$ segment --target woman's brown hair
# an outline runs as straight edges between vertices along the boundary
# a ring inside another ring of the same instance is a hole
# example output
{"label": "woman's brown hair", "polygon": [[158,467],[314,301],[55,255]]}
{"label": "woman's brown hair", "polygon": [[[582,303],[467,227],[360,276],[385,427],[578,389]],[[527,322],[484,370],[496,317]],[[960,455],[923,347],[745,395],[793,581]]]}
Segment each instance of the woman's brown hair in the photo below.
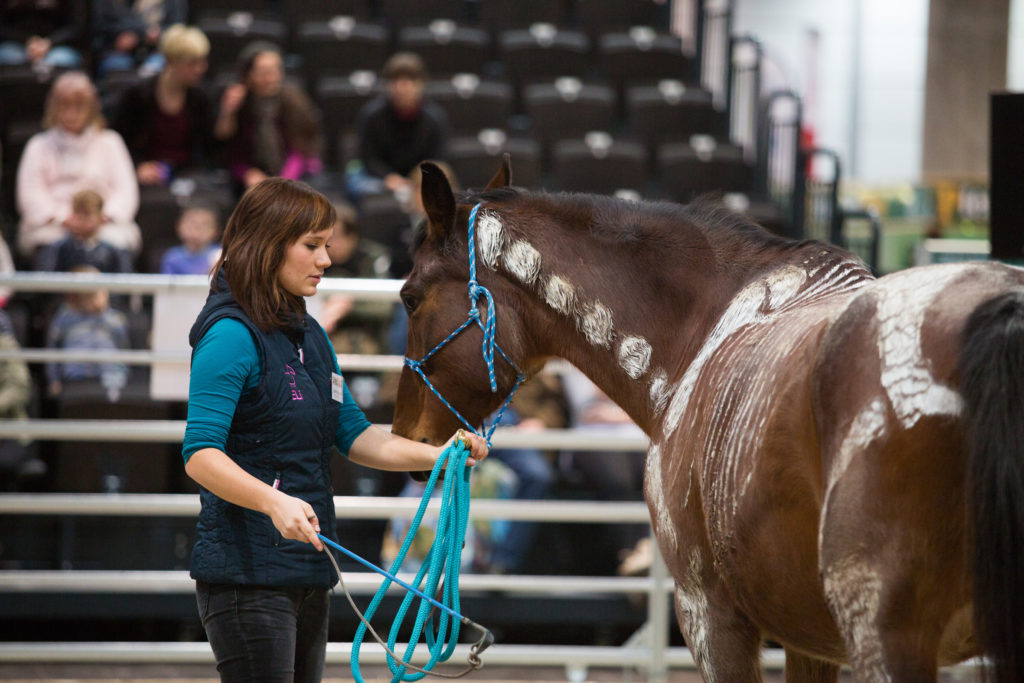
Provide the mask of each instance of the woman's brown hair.
{"label": "woman's brown hair", "polygon": [[212,270],[215,289],[218,275],[223,271],[234,298],[253,322],[263,330],[284,327],[287,313],[305,313],[304,299],[287,292],[279,283],[278,274],[288,248],[307,233],[331,229],[337,219],[335,211],[328,199],[305,183],[281,178],[270,178],[255,185],[243,195],[227,222],[222,239],[222,253]]}

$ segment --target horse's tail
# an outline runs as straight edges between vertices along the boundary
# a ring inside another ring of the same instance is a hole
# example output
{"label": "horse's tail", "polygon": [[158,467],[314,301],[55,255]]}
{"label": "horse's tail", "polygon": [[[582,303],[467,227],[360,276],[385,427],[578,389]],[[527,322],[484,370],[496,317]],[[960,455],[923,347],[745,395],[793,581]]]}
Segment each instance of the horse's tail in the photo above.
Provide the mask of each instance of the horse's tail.
{"label": "horse's tail", "polygon": [[978,642],[993,661],[997,681],[1024,681],[1024,289],[1014,289],[988,300],[974,310],[966,324],[959,366],[962,381],[963,413],[968,452],[967,477],[968,528],[973,547],[974,603],[974,624]]}

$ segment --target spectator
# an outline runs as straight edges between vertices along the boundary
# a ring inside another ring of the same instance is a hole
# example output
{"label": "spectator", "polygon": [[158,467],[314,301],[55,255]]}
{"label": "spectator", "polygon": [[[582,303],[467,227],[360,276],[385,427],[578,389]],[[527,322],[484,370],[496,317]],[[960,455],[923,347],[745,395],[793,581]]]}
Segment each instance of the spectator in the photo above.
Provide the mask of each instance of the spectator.
{"label": "spectator", "polygon": [[[321,321],[338,353],[378,354],[383,352],[385,340],[384,335],[390,320],[392,305],[386,302],[357,301],[347,294],[333,294],[328,297],[321,312]],[[339,217],[328,245],[328,254],[332,263],[325,273],[325,277],[364,278],[381,278],[389,276],[390,258],[387,248],[377,243],[360,236],[356,213],[352,206],[344,202],[335,202],[334,207]]]}
{"label": "spectator", "polygon": [[[109,306],[109,294],[105,289],[90,292],[68,293],[51,322],[47,337],[47,347],[56,349],[99,350],[126,349],[129,345],[128,324],[125,315]],[[67,363],[47,363],[46,376],[49,396],[57,396],[61,394],[66,383],[87,380],[99,380],[106,390],[111,401],[117,401],[127,379],[127,368],[121,363],[106,363],[71,362]],[[81,273],[98,272],[93,266],[76,266],[72,271]]]}
{"label": "spectator", "polygon": [[36,249],[57,241],[68,234],[72,195],[80,189],[92,189],[104,197],[104,212],[107,218],[99,233],[100,239],[136,254],[141,246],[141,234],[134,220],[138,205],[138,188],[131,159],[120,136],[115,131],[106,130],[96,89],[84,72],[69,72],[57,77],[48,95],[43,125],[46,130],[33,136],[28,142],[21,159],[16,178],[18,207],[22,217],[17,240],[18,251],[27,258],[32,258]]}
{"label": "spectator", "polygon": [[20,64],[27,63],[49,67],[80,68],[83,60],[81,49],[86,37],[88,20],[86,0],[0,0],[0,64]]}
{"label": "spectator", "polygon": [[97,75],[101,78],[111,71],[122,70],[132,71],[141,66],[143,70],[153,73],[157,72],[164,66],[164,58],[154,50],[161,38],[164,27],[187,20],[187,4],[185,0],[146,0],[139,2],[124,0],[93,0],[93,35],[98,64]]}
{"label": "spectator", "polygon": [[158,75],[128,89],[123,93],[113,116],[112,126],[124,139],[133,159],[138,181],[143,186],[167,186],[175,175],[205,167],[211,161],[214,150],[213,127],[213,106],[199,85],[207,69],[207,58],[210,47],[207,37],[197,28],[176,24],[165,30],[160,42],[160,52],[167,64]]}
{"label": "spectator", "polygon": [[211,207],[197,205],[185,208],[178,219],[176,229],[181,245],[169,249],[162,258],[160,272],[164,274],[189,274],[208,275],[221,252],[221,247],[219,243],[220,227],[217,212]]}
{"label": "spectator", "polygon": [[99,239],[98,234],[105,221],[103,213],[103,197],[91,190],[80,190],[72,196],[72,212],[67,223],[69,235],[39,250],[35,267],[36,271],[68,272],[77,266],[84,265],[92,266],[100,272],[111,273],[132,273],[132,260],[129,253]]}
{"label": "spectator", "polygon": [[[10,420],[27,418],[27,410],[31,395],[31,382],[29,370],[25,362],[19,359],[0,360],[0,419]],[[46,470],[45,465],[39,460],[32,457],[26,449],[28,443],[20,439],[8,438],[0,438],[0,491],[16,490],[21,482],[28,478],[41,476]],[[10,319],[4,311],[0,309],[0,350],[13,350],[19,347]]]}
{"label": "spectator", "polygon": [[215,131],[216,138],[226,141],[228,165],[234,179],[244,190],[270,176],[308,180],[322,171],[323,166],[320,158],[321,136],[318,113],[307,94],[295,85],[285,81],[281,52],[273,43],[258,41],[243,49],[239,57],[241,82],[228,86],[222,95]]}
{"label": "spectator", "polygon": [[[421,161],[443,157],[445,149],[448,124],[446,114],[437,104],[424,99],[424,88],[428,72],[421,58],[414,53],[400,52],[389,58],[382,71],[386,82],[387,94],[370,101],[361,109],[358,120],[359,154],[363,173],[382,182],[385,189],[398,193],[409,190],[409,175]],[[361,181],[350,178],[349,186],[355,194],[362,194]]]}

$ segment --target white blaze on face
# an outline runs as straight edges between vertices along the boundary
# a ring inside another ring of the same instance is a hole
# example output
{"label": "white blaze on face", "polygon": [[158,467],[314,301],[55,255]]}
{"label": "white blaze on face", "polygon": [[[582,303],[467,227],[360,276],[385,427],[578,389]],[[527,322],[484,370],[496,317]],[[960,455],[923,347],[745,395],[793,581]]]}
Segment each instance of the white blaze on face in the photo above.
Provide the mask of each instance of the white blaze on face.
{"label": "white blaze on face", "polygon": [[650,344],[643,337],[630,336],[625,338],[620,342],[618,355],[620,365],[632,379],[639,379],[647,370],[649,366],[652,352]]}
{"label": "white blaze on face", "polygon": [[510,245],[503,255],[504,267],[521,282],[526,285],[534,285],[540,273],[541,263],[541,255],[534,247],[524,240],[517,240]]}
{"label": "white blaze on face", "polygon": [[496,268],[504,247],[505,235],[503,225],[498,216],[492,213],[480,211],[477,215],[476,222],[476,228],[480,258],[484,265],[491,269]]}
{"label": "white blaze on face", "polygon": [[924,357],[921,346],[921,331],[927,311],[946,287],[964,271],[960,268],[929,268],[902,272],[883,281],[885,286],[876,287],[878,330],[878,348],[882,367],[881,380],[896,414],[904,428],[909,429],[924,415],[957,415],[961,408],[961,399],[955,391],[936,382]]}
{"label": "white blaze on face", "polygon": [[579,321],[579,326],[584,335],[592,345],[604,348],[610,347],[612,339],[613,326],[612,311],[598,301],[584,305],[584,312]]}

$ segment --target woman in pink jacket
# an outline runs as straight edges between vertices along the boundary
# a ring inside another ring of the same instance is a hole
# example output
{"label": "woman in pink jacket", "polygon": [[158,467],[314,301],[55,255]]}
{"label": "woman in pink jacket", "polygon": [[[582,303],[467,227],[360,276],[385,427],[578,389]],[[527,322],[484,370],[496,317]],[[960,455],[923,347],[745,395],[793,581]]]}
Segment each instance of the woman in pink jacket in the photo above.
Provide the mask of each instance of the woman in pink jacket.
{"label": "woman in pink jacket", "polygon": [[39,247],[50,244],[66,236],[74,218],[71,209],[71,198],[78,190],[91,189],[103,197],[105,222],[99,233],[100,239],[137,255],[141,245],[140,229],[134,221],[139,202],[138,187],[131,158],[122,139],[116,132],[106,129],[96,88],[83,72],[68,72],[57,78],[48,95],[43,125],[46,130],[32,137],[26,145],[17,173],[17,201],[21,219],[16,246],[23,256],[30,258]]}

